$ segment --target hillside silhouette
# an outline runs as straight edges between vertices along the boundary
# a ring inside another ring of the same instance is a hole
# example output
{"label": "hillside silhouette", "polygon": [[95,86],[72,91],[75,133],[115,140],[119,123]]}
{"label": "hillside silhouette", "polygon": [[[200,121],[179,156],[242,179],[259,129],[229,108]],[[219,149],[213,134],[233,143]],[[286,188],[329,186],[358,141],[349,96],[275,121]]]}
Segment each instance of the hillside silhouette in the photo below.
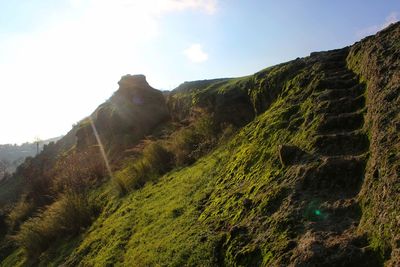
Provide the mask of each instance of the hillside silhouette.
{"label": "hillside silhouette", "polygon": [[52,139],[38,141],[39,146],[34,142],[31,143],[27,142],[20,145],[14,144],[6,144],[0,145],[0,180],[6,176],[14,172],[17,166],[21,164],[25,159],[25,158],[34,156],[38,153],[38,148],[40,152],[43,148],[43,146],[49,144],[49,143],[58,141],[62,137],[50,138]]}

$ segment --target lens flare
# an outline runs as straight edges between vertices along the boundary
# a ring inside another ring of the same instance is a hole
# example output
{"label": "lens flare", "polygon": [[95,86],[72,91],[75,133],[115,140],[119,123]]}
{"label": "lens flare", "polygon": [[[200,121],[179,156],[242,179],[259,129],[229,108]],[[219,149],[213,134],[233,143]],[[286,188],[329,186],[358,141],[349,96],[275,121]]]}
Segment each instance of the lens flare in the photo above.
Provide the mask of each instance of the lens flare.
{"label": "lens flare", "polygon": [[103,158],[106,165],[106,167],[110,177],[113,178],[112,172],[110,166],[109,161],[105,152],[105,151],[104,147],[102,143],[96,127],[91,117],[92,116],[89,116],[89,120],[92,128],[101,153]]}

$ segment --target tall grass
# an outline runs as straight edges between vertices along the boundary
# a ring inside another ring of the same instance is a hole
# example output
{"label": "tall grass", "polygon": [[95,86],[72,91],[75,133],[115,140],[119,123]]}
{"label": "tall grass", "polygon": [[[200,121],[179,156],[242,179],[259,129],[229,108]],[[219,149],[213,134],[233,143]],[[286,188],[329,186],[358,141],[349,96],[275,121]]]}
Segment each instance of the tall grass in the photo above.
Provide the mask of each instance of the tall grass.
{"label": "tall grass", "polygon": [[127,194],[126,193],[143,187],[147,182],[157,180],[163,174],[167,172],[173,167],[187,165],[191,164],[199,158],[210,151],[217,144],[218,138],[218,130],[211,115],[205,115],[187,127],[183,128],[171,135],[168,139],[163,142],[150,142],[143,150],[141,157],[128,163],[122,170],[115,175],[115,183],[117,188],[121,195]]}
{"label": "tall grass", "polygon": [[125,194],[130,191],[143,187],[146,183],[150,181],[154,181],[161,175],[170,170],[173,163],[173,156],[170,151],[167,150],[164,145],[159,142],[150,142],[144,149],[140,158],[128,163],[126,167],[115,175],[115,181],[120,194]]}
{"label": "tall grass", "polygon": [[197,160],[197,159],[206,154],[216,145],[218,138],[218,129],[211,115],[204,115],[195,122],[190,126],[182,129],[176,132],[172,137],[171,143],[170,145],[172,153],[175,155],[175,161],[177,166],[179,166],[191,164]]}
{"label": "tall grass", "polygon": [[18,245],[24,249],[28,257],[35,258],[39,256],[44,251],[58,238],[77,234],[91,224],[98,212],[97,207],[89,201],[85,194],[70,192],[66,192],[60,196],[60,198],[37,215],[22,224],[19,231],[14,237],[14,239]]}
{"label": "tall grass", "polygon": [[6,219],[7,226],[10,231],[14,231],[18,229],[21,224],[31,215],[35,208],[33,203],[26,201],[23,197],[11,210]]}

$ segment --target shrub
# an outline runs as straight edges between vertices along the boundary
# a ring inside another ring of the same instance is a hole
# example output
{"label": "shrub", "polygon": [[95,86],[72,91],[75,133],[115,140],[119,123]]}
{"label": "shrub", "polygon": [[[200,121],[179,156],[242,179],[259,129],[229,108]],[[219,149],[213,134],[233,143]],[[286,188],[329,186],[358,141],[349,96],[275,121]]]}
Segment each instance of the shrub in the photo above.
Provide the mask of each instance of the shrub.
{"label": "shrub", "polygon": [[237,128],[234,125],[230,124],[226,124],[222,126],[222,131],[221,136],[219,141],[221,142],[225,142],[231,139],[232,135],[233,137],[236,132],[237,132]]}
{"label": "shrub", "polygon": [[54,217],[54,224],[58,229],[67,234],[74,235],[78,233],[86,227],[90,225],[95,216],[98,212],[98,207],[87,198],[84,193],[67,192],[62,195],[61,198],[52,205],[49,210],[48,213]]}
{"label": "shrub", "polygon": [[214,142],[217,138],[217,127],[212,116],[210,115],[204,115],[196,121],[194,125],[195,131],[200,137],[200,141],[207,142]]}
{"label": "shrub", "polygon": [[130,163],[121,171],[115,175],[115,182],[118,190],[121,194],[125,194],[130,191],[143,187],[147,182],[156,180],[159,176],[165,173],[170,170],[173,163],[173,155],[159,142],[150,142],[144,149],[141,157]]}
{"label": "shrub", "polygon": [[23,222],[31,215],[34,209],[34,206],[32,202],[28,202],[23,197],[11,210],[7,217],[6,221],[9,229],[13,231],[17,230],[21,224]]}
{"label": "shrub", "polygon": [[44,251],[48,248],[53,239],[54,229],[45,229],[46,225],[43,224],[43,219],[40,217],[36,217],[30,219],[22,225],[21,229],[18,233],[14,238],[16,242],[19,246],[23,248],[26,254],[30,258],[36,258]]}
{"label": "shrub", "polygon": [[195,160],[191,153],[195,150],[199,142],[198,141],[199,138],[193,128],[184,128],[174,134],[171,145],[171,149],[175,157],[176,165],[180,166],[190,164],[192,164]]}
{"label": "shrub", "polygon": [[164,146],[159,143],[161,142],[153,142],[144,148],[143,155],[143,160],[148,163],[149,166],[151,167],[152,171],[159,175],[164,173],[170,170],[173,160],[173,156]]}
{"label": "shrub", "polygon": [[14,239],[21,248],[22,246],[28,257],[34,258],[39,256],[44,251],[57,239],[68,235],[72,236],[77,234],[86,227],[90,225],[98,211],[96,206],[93,205],[84,194],[80,194],[72,192],[66,192],[56,201],[41,212],[41,213],[22,224],[20,230],[14,237]]}
{"label": "shrub", "polygon": [[152,172],[151,167],[148,162],[143,159],[138,159],[130,164],[121,171],[115,175],[115,181],[117,185],[117,189],[118,189],[121,195],[123,195],[129,192],[142,187],[146,182],[151,180]]}
{"label": "shrub", "polygon": [[74,152],[61,159],[58,161],[54,170],[55,178],[53,184],[53,190],[57,193],[65,191],[69,191],[80,192],[95,184],[106,176],[106,169],[104,161],[97,147],[93,147],[85,151]]}
{"label": "shrub", "polygon": [[123,195],[130,191],[141,188],[149,181],[153,181],[171,169],[174,164],[179,166],[191,164],[200,157],[209,152],[215,145],[217,141],[217,130],[212,116],[208,115],[204,115],[191,125],[176,132],[171,136],[167,147],[164,143],[158,142],[150,142],[144,148],[141,157],[127,164],[120,172],[116,173],[114,179],[117,190]]}
{"label": "shrub", "polygon": [[204,115],[195,122],[189,127],[182,129],[174,134],[172,138],[171,149],[175,157],[176,165],[180,166],[185,165],[192,164],[199,158],[210,151],[216,144],[218,139],[218,130],[211,115]]}

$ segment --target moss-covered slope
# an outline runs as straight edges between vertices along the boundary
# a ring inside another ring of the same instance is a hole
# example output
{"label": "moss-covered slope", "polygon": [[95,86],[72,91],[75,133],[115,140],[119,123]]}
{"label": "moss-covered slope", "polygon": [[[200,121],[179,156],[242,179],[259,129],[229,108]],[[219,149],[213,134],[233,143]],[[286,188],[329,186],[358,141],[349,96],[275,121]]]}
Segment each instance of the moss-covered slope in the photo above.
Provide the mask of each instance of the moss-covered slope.
{"label": "moss-covered slope", "polygon": [[366,119],[370,141],[370,159],[367,166],[365,178],[359,198],[362,204],[363,212],[360,229],[368,233],[372,246],[379,249],[382,256],[386,259],[390,259],[387,265],[400,266],[400,212],[399,208],[400,200],[400,83],[400,24],[397,23],[375,35],[358,42],[352,47],[348,60],[350,68],[356,72],[367,85],[367,106]]}

